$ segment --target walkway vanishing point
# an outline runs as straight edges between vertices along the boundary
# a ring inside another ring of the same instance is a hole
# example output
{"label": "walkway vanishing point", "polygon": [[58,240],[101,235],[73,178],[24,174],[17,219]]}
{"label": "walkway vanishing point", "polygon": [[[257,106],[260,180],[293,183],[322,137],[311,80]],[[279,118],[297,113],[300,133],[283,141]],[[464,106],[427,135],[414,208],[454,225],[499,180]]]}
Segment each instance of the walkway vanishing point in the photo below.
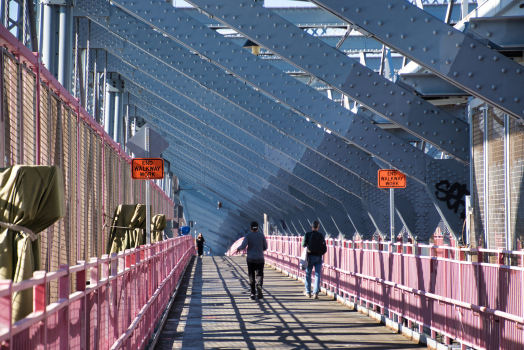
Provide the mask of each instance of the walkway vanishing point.
{"label": "walkway vanishing point", "polygon": [[219,257],[196,258],[190,263],[155,349],[159,350],[176,349],[327,349],[363,348],[368,349],[418,349],[422,347],[389,329],[375,320],[351,310],[322,293],[318,300],[308,299],[303,295],[303,284],[290,278],[266,266],[264,280],[264,300],[255,302],[249,298],[247,267],[244,257]]}

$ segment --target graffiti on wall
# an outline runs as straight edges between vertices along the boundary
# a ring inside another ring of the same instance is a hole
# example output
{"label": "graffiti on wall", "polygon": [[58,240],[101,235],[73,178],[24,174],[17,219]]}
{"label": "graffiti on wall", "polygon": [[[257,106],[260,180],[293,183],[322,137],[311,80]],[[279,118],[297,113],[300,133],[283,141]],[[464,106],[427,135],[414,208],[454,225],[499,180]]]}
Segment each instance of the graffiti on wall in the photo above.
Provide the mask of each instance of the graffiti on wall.
{"label": "graffiti on wall", "polygon": [[435,194],[437,199],[441,201],[446,202],[448,209],[453,210],[455,214],[460,211],[460,218],[465,220],[465,203],[464,196],[471,194],[468,189],[466,184],[461,184],[457,182],[452,184],[447,180],[443,180],[434,185],[436,189]]}

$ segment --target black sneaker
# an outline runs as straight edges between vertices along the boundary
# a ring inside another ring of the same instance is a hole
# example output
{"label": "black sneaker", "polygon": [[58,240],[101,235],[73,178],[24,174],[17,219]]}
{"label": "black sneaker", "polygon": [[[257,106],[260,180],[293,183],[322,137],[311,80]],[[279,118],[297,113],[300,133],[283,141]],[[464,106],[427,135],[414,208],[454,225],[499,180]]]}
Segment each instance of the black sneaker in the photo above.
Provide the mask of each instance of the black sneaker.
{"label": "black sneaker", "polygon": [[255,294],[251,294],[250,297],[253,301],[254,300],[256,299],[256,295]]}
{"label": "black sneaker", "polygon": [[257,297],[258,299],[262,299],[264,298],[263,296],[262,289],[263,288],[259,287],[257,289]]}

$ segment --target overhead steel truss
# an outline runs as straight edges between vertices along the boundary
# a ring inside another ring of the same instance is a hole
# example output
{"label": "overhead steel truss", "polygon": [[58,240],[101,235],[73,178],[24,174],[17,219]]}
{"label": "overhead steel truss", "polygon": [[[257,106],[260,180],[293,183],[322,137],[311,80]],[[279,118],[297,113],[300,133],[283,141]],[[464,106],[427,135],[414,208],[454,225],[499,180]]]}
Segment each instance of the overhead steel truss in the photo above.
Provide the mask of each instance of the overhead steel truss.
{"label": "overhead steel truss", "polygon": [[356,0],[309,0],[317,5],[357,26],[364,32],[368,33],[381,42],[393,48],[442,78],[481,99],[497,107],[515,118],[524,119],[524,68],[516,62],[478,41],[453,28],[422,10],[402,0],[387,1],[373,0],[364,2]]}
{"label": "overhead steel truss", "polygon": [[[385,138],[388,138],[392,136],[386,133]],[[137,23],[133,23],[134,26],[138,25]],[[120,29],[116,29],[117,32],[122,30]],[[363,123],[364,121],[364,119],[360,118]],[[374,129],[378,129],[375,125],[374,128]],[[453,226],[457,227],[460,225],[455,225]],[[149,51],[153,50],[150,48],[149,47]],[[158,50],[157,48],[152,49],[154,50]],[[400,142],[398,143],[402,145],[402,143]],[[376,181],[376,177],[375,180],[372,182]],[[446,207],[445,210],[448,210]],[[162,56],[161,54],[158,55]],[[423,155],[420,156],[423,157]],[[377,131],[379,130],[374,130]],[[457,222],[458,224],[458,219]],[[120,26],[119,28],[121,28]],[[123,31],[125,31],[124,29]],[[364,127],[363,129],[365,129]],[[296,82],[295,83],[296,85]],[[405,150],[404,151],[405,153]],[[412,151],[413,153],[413,150]]]}
{"label": "overhead steel truss", "polygon": [[[75,69],[79,69],[81,101],[96,114],[102,109],[107,113],[109,105],[96,102],[105,93],[96,86],[110,77],[121,82],[127,93],[119,97],[134,113],[153,124],[172,145],[163,156],[170,161],[176,174],[210,201],[223,201],[225,214],[194,214],[200,222],[230,225],[233,231],[209,239],[224,247],[238,235],[249,220],[267,212],[280,231],[301,235],[317,217],[331,236],[359,234],[366,239],[378,233],[385,237],[389,229],[388,192],[376,188],[377,172],[381,167],[402,170],[409,178],[409,188],[395,192],[397,234],[404,226],[418,241],[427,241],[442,218],[457,238],[462,228],[462,208],[441,197],[439,191],[457,185],[466,190],[469,186],[469,125],[463,120],[431,104],[406,87],[416,77],[404,77],[405,85],[397,84],[347,56],[342,45],[353,29],[364,33],[360,40],[378,39],[380,43],[400,52],[466,92],[490,102],[496,97],[499,107],[515,116],[520,92],[502,91],[519,95],[509,104],[507,94],[497,98],[503,88],[497,80],[487,93],[484,87],[466,85],[473,80],[462,77],[468,51],[459,47],[433,48],[427,43],[422,51],[417,45],[432,35],[449,46],[448,40],[473,40],[456,31],[442,35],[442,28],[452,28],[402,0],[391,0],[392,7],[371,13],[367,1],[363,7],[354,1],[312,0],[330,11],[315,9],[307,13],[322,13],[318,20],[347,30],[334,48],[306,31],[318,27],[307,15],[298,22],[296,12],[272,11],[251,0],[189,0],[201,12],[194,18],[187,14],[197,10],[179,10],[164,1],[98,0],[81,0],[74,7],[74,16],[90,18],[76,21]],[[230,28],[266,48],[267,52],[295,67],[297,73],[304,73],[413,135],[412,141],[427,142],[454,158],[446,160],[433,159],[418,148],[395,136],[358,112],[354,113],[319,92],[244,49],[213,29]],[[493,54],[495,65],[508,63],[505,58],[481,43],[473,43],[482,50],[481,63]],[[399,26],[385,30],[398,20],[389,14],[398,12],[413,28],[408,31]],[[431,69],[425,61],[434,52],[441,59],[454,55],[450,62],[440,61]],[[511,68],[502,68],[496,79],[519,75]],[[193,205],[204,202],[201,197],[185,194],[184,198]],[[340,2],[360,11],[358,16],[341,10]],[[519,81],[504,89],[522,88]],[[475,80],[484,73],[474,71]],[[430,27],[439,34],[426,33]],[[446,68],[456,70],[459,74],[451,74]],[[80,49],[84,50],[81,58],[76,58]]]}
{"label": "overhead steel truss", "polygon": [[[196,0],[191,2],[224,23],[277,54],[283,59],[323,81],[334,89],[349,96],[386,119],[422,139],[466,162],[469,157],[468,126],[464,121],[446,113],[418,96],[414,95],[375,72],[307,33],[260,5],[253,3],[246,3],[242,0],[222,0],[216,1]],[[203,55],[211,58],[214,54],[207,42],[202,43]],[[126,3],[129,10],[134,9],[137,5],[130,6],[130,0],[120,0],[119,3]],[[165,11],[155,11],[154,23],[158,19]],[[185,23],[182,17],[175,28],[162,29],[171,32],[178,27],[179,22]],[[196,32],[208,29],[203,26],[195,27]],[[142,10],[136,9],[136,16],[140,16]]]}

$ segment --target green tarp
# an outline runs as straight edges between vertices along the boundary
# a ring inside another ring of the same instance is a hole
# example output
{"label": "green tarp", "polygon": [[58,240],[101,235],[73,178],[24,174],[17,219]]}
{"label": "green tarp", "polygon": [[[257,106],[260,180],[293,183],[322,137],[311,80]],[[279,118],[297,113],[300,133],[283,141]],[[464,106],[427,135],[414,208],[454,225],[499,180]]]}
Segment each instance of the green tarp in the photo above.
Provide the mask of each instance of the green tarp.
{"label": "green tarp", "polygon": [[137,204],[133,205],[120,205],[115,209],[107,249],[108,254],[117,253],[126,249],[135,248],[145,243],[145,235],[144,231],[146,223],[146,206],[142,204]]}
{"label": "green tarp", "polygon": [[[135,248],[146,243],[146,234],[145,230],[146,224],[146,206],[142,204],[134,205],[119,205],[115,211],[112,224],[110,236],[106,250],[109,254],[113,253],[117,253],[126,249]],[[151,243],[163,240],[163,236],[162,232],[166,226],[166,218],[164,214],[160,214],[154,216],[151,220]]]}
{"label": "green tarp", "polygon": [[[65,202],[63,178],[61,170],[55,166],[14,166],[9,168],[0,168],[0,221],[18,225],[38,233],[44,230],[65,216]],[[9,279],[16,283],[33,277],[34,271],[40,270],[40,238],[34,241],[26,234],[14,231],[0,226],[0,279]],[[30,288],[13,294],[13,310],[12,319],[14,323],[23,318],[33,311],[33,290]]]}
{"label": "green tarp", "polygon": [[157,242],[163,240],[163,230],[166,228],[167,224],[166,218],[165,214],[157,214],[152,218],[151,223],[151,243]]}

